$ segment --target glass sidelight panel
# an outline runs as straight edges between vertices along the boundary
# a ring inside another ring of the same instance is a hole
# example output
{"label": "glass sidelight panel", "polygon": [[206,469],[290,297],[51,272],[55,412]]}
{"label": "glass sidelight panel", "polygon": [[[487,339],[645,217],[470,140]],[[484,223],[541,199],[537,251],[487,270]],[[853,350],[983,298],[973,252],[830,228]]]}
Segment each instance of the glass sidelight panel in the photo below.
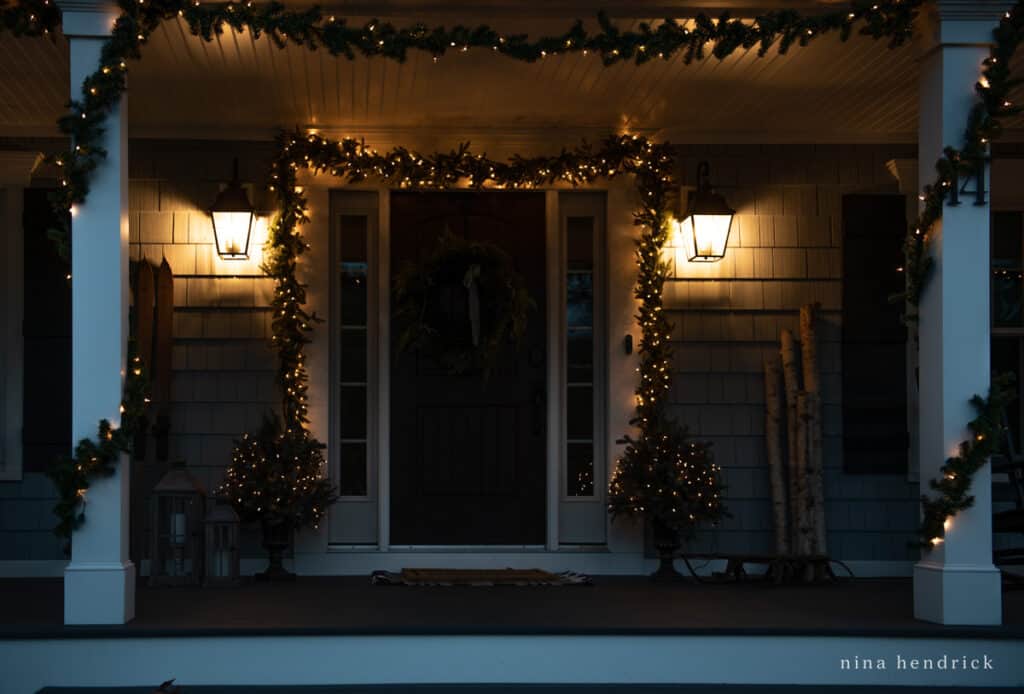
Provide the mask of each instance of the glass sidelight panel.
{"label": "glass sidelight panel", "polygon": [[594,425],[595,413],[594,390],[594,299],[594,218],[590,216],[570,216],[566,220],[566,464],[565,495],[572,497],[590,497],[594,495]]}
{"label": "glass sidelight panel", "polygon": [[340,221],[338,270],[339,274],[340,304],[338,329],[340,393],[338,400],[340,444],[339,491],[342,496],[365,496],[367,492],[367,452],[368,410],[367,406],[368,384],[367,380],[369,271],[368,254],[368,217],[364,215],[342,215]]}

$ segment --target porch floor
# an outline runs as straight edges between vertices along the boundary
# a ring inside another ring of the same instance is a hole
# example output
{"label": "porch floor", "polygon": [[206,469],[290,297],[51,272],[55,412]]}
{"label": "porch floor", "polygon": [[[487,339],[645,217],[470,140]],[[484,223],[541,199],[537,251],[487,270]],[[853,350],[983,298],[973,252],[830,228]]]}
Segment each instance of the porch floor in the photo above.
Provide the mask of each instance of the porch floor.
{"label": "porch floor", "polygon": [[926,637],[1024,638],[1024,590],[1004,590],[1002,627],[948,627],[917,621],[912,616],[912,588],[910,579],[858,579],[820,586],[776,586],[758,583],[653,585],[644,577],[596,577],[593,586],[541,587],[414,587],[370,585],[369,577],[302,577],[290,584],[244,584],[234,589],[138,587],[135,620],[124,626],[64,627],[62,579],[0,579],[0,638],[47,637],[266,634],[709,634],[864,635]]}

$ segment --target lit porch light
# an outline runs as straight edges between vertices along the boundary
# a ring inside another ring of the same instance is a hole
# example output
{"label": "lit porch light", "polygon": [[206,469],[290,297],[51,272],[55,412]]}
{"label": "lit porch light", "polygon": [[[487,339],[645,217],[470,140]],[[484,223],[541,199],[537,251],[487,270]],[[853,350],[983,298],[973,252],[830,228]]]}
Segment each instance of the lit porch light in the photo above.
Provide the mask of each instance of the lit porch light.
{"label": "lit porch light", "polygon": [[238,161],[236,157],[234,164],[232,180],[218,195],[216,200],[210,210],[218,256],[226,260],[240,260],[247,259],[254,212],[246,191],[241,185],[238,174]]}
{"label": "lit porch light", "polygon": [[725,255],[729,235],[735,211],[727,203],[723,196],[715,193],[709,182],[709,164],[705,161],[699,164],[697,175],[698,184],[697,189],[689,193],[687,208],[684,216],[678,224],[678,231],[670,242],[676,244],[685,250],[687,259],[691,262],[713,262],[721,260]]}

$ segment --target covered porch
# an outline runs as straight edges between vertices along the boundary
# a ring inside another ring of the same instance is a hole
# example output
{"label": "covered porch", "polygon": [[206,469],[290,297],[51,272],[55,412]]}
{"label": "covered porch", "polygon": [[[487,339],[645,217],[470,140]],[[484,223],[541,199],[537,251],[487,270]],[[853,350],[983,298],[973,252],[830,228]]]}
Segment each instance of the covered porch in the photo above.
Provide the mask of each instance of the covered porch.
{"label": "covered porch", "polygon": [[[350,61],[229,31],[206,43],[174,19],[160,25],[131,69],[130,91],[106,121],[106,156],[91,184],[90,198],[74,210],[71,272],[69,442],[94,435],[97,419],[117,419],[128,338],[129,261],[168,262],[175,279],[169,449],[209,491],[219,486],[236,440],[278,403],[270,339],[275,285],[261,273],[262,249],[275,207],[268,176],[279,129],[424,152],[448,151],[467,139],[492,158],[547,154],[616,132],[674,142],[678,178],[693,187],[698,162],[708,159],[718,188],[736,209],[734,230],[721,263],[676,263],[663,291],[676,353],[671,408],[697,438],[714,440],[734,517],[698,534],[693,549],[737,554],[764,553],[772,546],[770,495],[764,455],[762,356],[778,352],[779,330],[795,329],[801,305],[817,301],[824,311],[825,484],[831,554],[864,579],[825,586],[699,585],[659,588],[636,576],[653,570],[651,543],[641,526],[608,523],[605,492],[634,406],[637,366],[634,279],[636,189],[619,179],[580,187],[552,185],[538,192],[538,283],[548,289],[538,315],[546,330],[526,399],[536,410],[518,438],[534,436],[541,479],[529,538],[479,543],[418,539],[416,518],[396,518],[400,431],[392,377],[388,264],[398,243],[352,259],[336,247],[347,219],[360,218],[369,238],[389,239],[396,187],[372,182],[346,187],[330,175],[301,174],[311,217],[299,277],[310,285],[309,308],[325,318],[308,350],[310,428],[327,444],[328,478],[347,486],[319,529],[299,533],[289,565],[301,575],[296,585],[243,585],[235,590],[148,587],[147,497],[166,467],[123,459],[115,476],[94,483],[67,563],[50,534],[54,497],[40,462],[12,444],[0,483],[5,554],[1,622],[2,662],[25,675],[24,684],[114,684],[100,673],[122,669],[122,683],[139,684],[169,660],[182,681],[215,684],[239,681],[196,654],[209,647],[228,660],[256,643],[280,645],[293,659],[274,673],[256,661],[244,681],[322,684],[347,681],[445,682],[459,663],[463,682],[755,682],[1014,686],[1024,680],[1012,650],[1024,624],[1020,593],[1004,592],[992,558],[992,476],[986,465],[972,478],[973,507],[954,516],[941,544],[923,553],[916,548],[919,500],[967,432],[971,396],[988,391],[993,339],[1018,348],[1016,327],[992,330],[989,220],[1024,211],[1019,119],[1006,121],[983,203],[948,207],[930,246],[937,265],[921,307],[920,356],[905,356],[895,389],[906,402],[896,429],[907,436],[902,466],[854,468],[844,436],[844,283],[849,273],[846,197],[895,201],[897,224],[916,217],[917,195],[946,144],[959,144],[995,23],[1009,2],[939,2],[922,10],[914,38],[895,50],[867,37],[828,38],[759,59],[756,47],[719,60],[602,67],[598,56],[556,55],[525,65],[485,51]],[[66,99],[96,67],[116,9],[102,3],[68,3],[58,40],[0,38],[7,92],[20,95],[0,131],[11,165],[4,213],[17,229],[25,190],[42,189],[57,175],[24,154],[62,150],[54,124]],[[566,419],[571,366],[566,346],[566,259],[559,235],[572,217],[592,219],[604,305],[590,328],[597,337],[591,395],[592,426],[576,437]],[[594,587],[545,589],[371,588],[369,571],[431,565],[572,569],[598,576]],[[578,3],[457,3],[452,7],[396,1],[382,18],[400,25],[486,21],[510,33],[555,34],[584,12]],[[236,157],[258,216],[248,260],[231,261],[218,254],[208,212]],[[893,672],[895,655],[990,654],[1004,664],[988,679],[966,672]],[[352,261],[380,270],[363,325],[346,324],[338,301],[340,270]],[[667,13],[689,23],[697,12],[737,3],[607,3],[614,21],[628,29]],[[353,328],[366,331],[362,371],[347,379],[340,346]],[[568,490],[571,445],[592,451],[587,493]],[[57,680],[39,681],[45,650],[81,660]],[[264,561],[255,529],[243,538],[242,574],[260,570]],[[342,415],[356,389],[368,427],[349,431]],[[889,669],[841,669],[842,658],[890,659]],[[19,306],[30,292],[16,267],[7,276]],[[23,347],[5,352],[10,374],[29,358]],[[733,9],[752,15],[782,3],[751,1]],[[369,19],[373,7],[345,5],[353,24]],[[28,425],[8,406],[6,432]],[[9,377],[8,402],[22,402],[18,379]],[[25,317],[13,309],[6,314],[9,337]],[[353,476],[342,451],[363,455]],[[831,3],[803,2],[805,12],[824,12]],[[8,259],[25,251],[9,234]],[[334,665],[302,674],[310,659]]]}

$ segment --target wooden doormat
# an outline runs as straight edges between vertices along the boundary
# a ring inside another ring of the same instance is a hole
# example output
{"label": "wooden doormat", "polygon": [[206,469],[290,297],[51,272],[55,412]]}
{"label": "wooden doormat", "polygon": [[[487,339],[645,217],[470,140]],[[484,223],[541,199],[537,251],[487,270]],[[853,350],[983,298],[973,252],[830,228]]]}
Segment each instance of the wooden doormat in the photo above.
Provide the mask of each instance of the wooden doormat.
{"label": "wooden doormat", "polygon": [[400,572],[374,571],[371,578],[373,585],[440,586],[546,586],[591,585],[592,581],[589,575],[568,571],[559,573],[552,573],[536,569],[419,569],[405,569]]}

